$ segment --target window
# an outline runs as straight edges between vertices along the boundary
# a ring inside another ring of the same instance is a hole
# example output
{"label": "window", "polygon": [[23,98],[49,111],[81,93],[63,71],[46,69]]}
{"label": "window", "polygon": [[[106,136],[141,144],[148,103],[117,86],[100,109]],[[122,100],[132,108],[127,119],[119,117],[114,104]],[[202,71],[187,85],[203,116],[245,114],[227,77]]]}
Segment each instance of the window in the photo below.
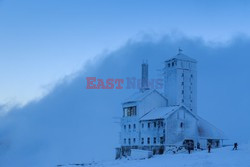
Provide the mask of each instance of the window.
{"label": "window", "polygon": [[191,73],[191,78],[193,78],[193,75]]}
{"label": "window", "polygon": [[150,137],[147,138],[147,143],[150,144]]}
{"label": "window", "polygon": [[184,103],[184,99],[182,99],[182,103]]}
{"label": "window", "polygon": [[168,63],[168,67],[172,66],[170,65],[172,64]]}
{"label": "window", "polygon": [[124,144],[126,144],[126,138],[124,138]]}
{"label": "window", "polygon": [[184,82],[182,82],[182,86],[184,86]]}
{"label": "window", "polygon": [[133,125],[134,129],[136,129],[136,124]]}
{"label": "window", "polygon": [[129,146],[131,143],[131,139],[129,137],[128,142]]}
{"label": "window", "polygon": [[156,144],[156,137],[154,137],[154,144]]}
{"label": "window", "polygon": [[144,128],[144,123],[142,123],[142,128]]}
{"label": "window", "polygon": [[163,122],[161,120],[161,127],[163,127]]}
{"label": "window", "polygon": [[154,128],[156,128],[156,122],[154,122]]}
{"label": "window", "polygon": [[182,94],[184,94],[184,90],[182,90]]}
{"label": "window", "polygon": [[126,125],[124,125],[124,130],[126,130]]}
{"label": "window", "polygon": [[150,121],[148,124],[148,128],[150,128]]}
{"label": "window", "polygon": [[133,107],[126,107],[122,110],[124,110],[124,115],[123,113],[124,117],[129,116],[133,116],[137,115],[136,106],[131,106]]}
{"label": "window", "polygon": [[180,123],[180,128],[183,128],[183,122]]}
{"label": "window", "polygon": [[172,62],[172,66],[176,65],[174,64],[176,63]]}
{"label": "window", "polygon": [[133,138],[133,143],[136,143],[136,138]]}
{"label": "window", "polygon": [[182,73],[182,77],[184,77],[184,73]]}
{"label": "window", "polygon": [[129,129],[131,129],[131,125],[129,123]]}
{"label": "window", "polygon": [[141,144],[144,144],[144,138],[141,138]]}
{"label": "window", "polygon": [[160,137],[160,143],[163,144],[164,142],[164,137]]}

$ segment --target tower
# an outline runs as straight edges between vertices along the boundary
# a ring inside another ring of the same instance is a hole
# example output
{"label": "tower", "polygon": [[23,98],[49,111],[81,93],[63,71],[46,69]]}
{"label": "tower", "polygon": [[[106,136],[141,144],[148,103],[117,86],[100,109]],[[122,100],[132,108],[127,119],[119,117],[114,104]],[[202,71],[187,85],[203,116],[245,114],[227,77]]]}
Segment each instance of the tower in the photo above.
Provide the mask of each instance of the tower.
{"label": "tower", "polygon": [[148,64],[144,62],[143,64],[142,62],[142,71],[141,86],[141,90],[142,92],[148,89],[149,89],[148,86]]}
{"label": "tower", "polygon": [[168,102],[170,106],[183,104],[192,111],[192,112],[197,113],[197,73],[196,69],[197,61],[183,54],[181,49],[179,49],[179,53],[175,56],[166,61],[165,60],[164,77],[164,93],[168,100]]}

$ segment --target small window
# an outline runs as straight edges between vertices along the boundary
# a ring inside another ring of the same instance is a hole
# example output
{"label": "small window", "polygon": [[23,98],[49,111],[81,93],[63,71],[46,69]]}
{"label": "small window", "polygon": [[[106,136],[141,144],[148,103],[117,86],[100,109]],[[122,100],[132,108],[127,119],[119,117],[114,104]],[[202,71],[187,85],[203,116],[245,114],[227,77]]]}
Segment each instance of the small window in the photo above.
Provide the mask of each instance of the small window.
{"label": "small window", "polygon": [[172,62],[172,66],[176,65],[174,64],[176,63]]}
{"label": "small window", "polygon": [[147,143],[150,144],[150,137],[147,138]]}
{"label": "small window", "polygon": [[183,128],[183,122],[180,123],[180,128]]}
{"label": "small window", "polygon": [[163,122],[161,120],[161,127],[163,127]]}
{"label": "small window", "polygon": [[126,125],[124,125],[124,130],[126,130]]}
{"label": "small window", "polygon": [[129,123],[129,129],[131,129],[131,125]]}
{"label": "small window", "polygon": [[141,138],[141,144],[144,144],[144,138]]}
{"label": "small window", "polygon": [[193,78],[193,75],[191,73],[191,78]]}
{"label": "small window", "polygon": [[184,77],[184,73],[182,73],[182,77]]}
{"label": "small window", "polygon": [[156,137],[154,137],[154,144],[156,144]]}
{"label": "small window", "polygon": [[154,122],[154,128],[156,128],[156,122]]}
{"label": "small window", "polygon": [[164,138],[162,137],[160,137],[160,143],[163,144],[164,142]]}
{"label": "small window", "polygon": [[133,143],[136,143],[136,138],[133,138]]}
{"label": "small window", "polygon": [[124,138],[124,144],[126,144],[126,138]]}
{"label": "small window", "polygon": [[148,123],[148,128],[150,128],[150,123]]}
{"label": "small window", "polygon": [[184,86],[184,82],[182,82],[182,86]]}
{"label": "small window", "polygon": [[182,99],[182,103],[184,103],[184,99]]}
{"label": "small window", "polygon": [[184,90],[182,90],[182,94],[184,94]]}
{"label": "small window", "polygon": [[168,63],[168,67],[172,66],[170,65],[172,64]]}
{"label": "small window", "polygon": [[136,129],[136,124],[133,125],[134,129]]}
{"label": "small window", "polygon": [[144,128],[144,123],[142,123],[142,128]]}
{"label": "small window", "polygon": [[128,142],[129,146],[131,143],[131,139],[129,137]]}

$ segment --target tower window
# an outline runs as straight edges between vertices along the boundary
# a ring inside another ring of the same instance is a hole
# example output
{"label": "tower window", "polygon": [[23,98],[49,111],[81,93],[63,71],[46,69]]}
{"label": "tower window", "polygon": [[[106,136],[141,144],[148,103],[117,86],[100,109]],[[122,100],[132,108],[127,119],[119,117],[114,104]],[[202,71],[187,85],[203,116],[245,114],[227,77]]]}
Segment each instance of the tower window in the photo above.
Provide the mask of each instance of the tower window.
{"label": "tower window", "polygon": [[180,128],[183,128],[183,122],[180,123]]}

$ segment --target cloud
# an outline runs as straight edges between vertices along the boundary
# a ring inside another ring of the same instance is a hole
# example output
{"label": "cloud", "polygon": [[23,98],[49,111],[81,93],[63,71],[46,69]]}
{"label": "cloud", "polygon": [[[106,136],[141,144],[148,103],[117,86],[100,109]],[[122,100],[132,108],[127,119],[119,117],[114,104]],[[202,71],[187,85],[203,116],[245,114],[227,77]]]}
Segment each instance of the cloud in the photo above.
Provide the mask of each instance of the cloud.
{"label": "cloud", "polygon": [[249,120],[250,112],[248,104],[250,94],[249,89],[250,82],[249,73],[249,51],[250,39],[246,37],[238,37],[233,39],[226,45],[209,45],[200,38],[188,38],[184,36],[176,38],[172,35],[166,35],[159,39],[155,39],[149,36],[140,40],[130,40],[120,48],[104,55],[95,61],[87,63],[85,68],[72,76],[67,77],[58,83],[50,93],[40,100],[32,102],[21,108],[15,108],[6,115],[0,118],[0,151],[0,166],[46,166],[52,166],[57,164],[85,162],[88,161],[114,158],[114,148],[118,145],[119,133],[119,125],[114,118],[122,115],[121,102],[135,90],[86,90],[86,77],[113,78],[140,77],[140,65],[143,60],[147,59],[149,64],[150,78],[158,78],[162,76],[160,69],[162,69],[165,60],[175,55],[179,46],[183,49],[184,53],[198,60],[198,113],[204,118],[214,124],[225,132],[229,137],[242,141],[250,140],[250,134],[246,134],[244,129],[250,128]]}

